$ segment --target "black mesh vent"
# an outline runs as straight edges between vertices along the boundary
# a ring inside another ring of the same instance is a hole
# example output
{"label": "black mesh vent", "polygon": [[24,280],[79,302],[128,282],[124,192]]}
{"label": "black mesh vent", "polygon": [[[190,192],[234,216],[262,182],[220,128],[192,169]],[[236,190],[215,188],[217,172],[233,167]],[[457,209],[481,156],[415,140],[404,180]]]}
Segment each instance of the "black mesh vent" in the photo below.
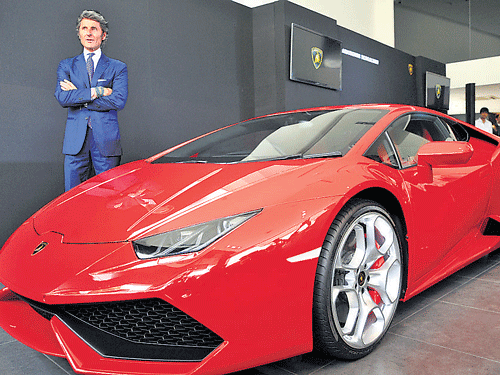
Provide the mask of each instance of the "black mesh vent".
{"label": "black mesh vent", "polygon": [[21,299],[28,303],[33,309],[45,318],[49,320],[56,316],[92,348],[104,357],[137,360],[183,362],[197,362],[201,361],[223,342],[222,338],[177,308],[160,299],[151,299],[104,303],[96,303],[65,305],[47,305],[15,294],[11,297]]}
{"label": "black mesh vent", "polygon": [[70,305],[63,306],[65,312],[103,331],[134,342],[158,345],[191,346],[215,348],[223,342],[220,337],[186,314],[163,300],[157,299],[149,299],[145,300],[139,300],[109,303]]}

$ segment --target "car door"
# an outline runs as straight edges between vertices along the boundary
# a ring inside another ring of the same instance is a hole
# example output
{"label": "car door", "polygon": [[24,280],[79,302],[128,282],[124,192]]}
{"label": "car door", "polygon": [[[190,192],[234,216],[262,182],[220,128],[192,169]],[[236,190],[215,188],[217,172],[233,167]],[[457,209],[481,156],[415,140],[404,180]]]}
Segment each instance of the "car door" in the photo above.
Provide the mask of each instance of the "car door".
{"label": "car door", "polygon": [[[378,155],[380,161],[399,169],[410,203],[413,229],[409,239],[409,246],[416,251],[410,272],[414,281],[440,272],[461,255],[454,252],[458,243],[466,239],[469,234],[481,226],[488,205],[489,189],[491,178],[491,166],[486,158],[478,156],[471,152],[472,157],[465,162],[455,162],[443,165],[431,165],[424,174],[418,164],[418,153],[422,146],[430,142],[458,142],[449,125],[439,117],[430,114],[412,113],[396,119],[372,147],[370,153]],[[437,143],[435,150],[447,144]],[[472,150],[472,146],[466,145]],[[430,177],[426,173],[430,173]]]}

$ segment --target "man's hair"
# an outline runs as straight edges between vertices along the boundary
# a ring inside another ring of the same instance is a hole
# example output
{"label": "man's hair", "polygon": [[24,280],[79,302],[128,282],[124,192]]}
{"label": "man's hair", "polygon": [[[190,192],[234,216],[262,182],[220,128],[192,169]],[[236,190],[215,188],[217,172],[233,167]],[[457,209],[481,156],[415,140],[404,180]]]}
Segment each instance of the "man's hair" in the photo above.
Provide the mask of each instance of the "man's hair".
{"label": "man's hair", "polygon": [[480,113],[485,113],[483,112],[489,113],[489,111],[487,107],[482,107],[480,111]]}
{"label": "man's hair", "polygon": [[79,30],[81,22],[84,19],[89,19],[94,21],[99,22],[101,28],[104,34],[105,33],[106,33],[106,37],[103,41],[102,43],[103,45],[108,38],[108,23],[102,15],[101,13],[95,10],[84,10],[80,15],[77,20],[76,25],[76,31],[78,36],[79,34]]}

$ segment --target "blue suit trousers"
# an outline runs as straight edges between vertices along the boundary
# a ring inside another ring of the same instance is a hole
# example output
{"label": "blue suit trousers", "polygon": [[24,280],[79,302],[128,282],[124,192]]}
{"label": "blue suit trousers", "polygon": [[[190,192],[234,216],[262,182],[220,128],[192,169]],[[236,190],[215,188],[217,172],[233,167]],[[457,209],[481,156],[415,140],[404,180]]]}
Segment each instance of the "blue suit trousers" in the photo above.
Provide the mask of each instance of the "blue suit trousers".
{"label": "blue suit trousers", "polygon": [[103,156],[99,150],[94,139],[92,128],[88,127],[84,143],[81,151],[75,155],[65,155],[64,167],[65,183],[65,190],[67,191],[89,178],[94,171],[96,175],[98,174],[115,167],[120,164],[121,156]]}

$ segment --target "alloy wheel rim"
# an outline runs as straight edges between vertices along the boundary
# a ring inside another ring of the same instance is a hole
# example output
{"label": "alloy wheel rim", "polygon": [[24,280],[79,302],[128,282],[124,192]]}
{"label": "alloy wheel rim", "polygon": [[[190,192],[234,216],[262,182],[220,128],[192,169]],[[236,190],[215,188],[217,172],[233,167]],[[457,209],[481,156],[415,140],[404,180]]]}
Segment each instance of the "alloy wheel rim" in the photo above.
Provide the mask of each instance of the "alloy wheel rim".
{"label": "alloy wheel rim", "polygon": [[363,349],[373,344],[382,337],[390,324],[398,303],[401,287],[402,272],[401,257],[397,236],[394,227],[385,216],[378,212],[372,211],[360,216],[350,225],[342,238],[334,260],[331,290],[331,306],[334,323],[343,340],[350,346],[357,349]]}

